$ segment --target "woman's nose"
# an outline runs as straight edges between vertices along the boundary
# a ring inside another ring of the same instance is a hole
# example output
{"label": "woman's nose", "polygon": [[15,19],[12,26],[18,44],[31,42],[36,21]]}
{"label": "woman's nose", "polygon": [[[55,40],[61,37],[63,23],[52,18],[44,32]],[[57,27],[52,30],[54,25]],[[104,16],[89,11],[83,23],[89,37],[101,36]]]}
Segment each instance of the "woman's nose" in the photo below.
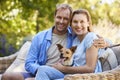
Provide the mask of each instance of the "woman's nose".
{"label": "woman's nose", "polygon": [[81,27],[81,23],[78,22],[77,25],[79,27]]}

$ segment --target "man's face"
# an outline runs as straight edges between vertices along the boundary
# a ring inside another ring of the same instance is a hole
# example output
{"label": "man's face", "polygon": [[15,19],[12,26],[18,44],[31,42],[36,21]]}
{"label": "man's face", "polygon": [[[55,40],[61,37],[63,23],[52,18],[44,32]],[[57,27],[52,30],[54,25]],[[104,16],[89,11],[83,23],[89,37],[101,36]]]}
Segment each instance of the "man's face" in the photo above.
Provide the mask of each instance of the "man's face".
{"label": "man's face", "polygon": [[55,26],[54,33],[58,34],[62,34],[66,33],[68,24],[69,24],[70,18],[70,13],[69,9],[59,9],[56,13],[55,17],[54,18],[55,22]]}

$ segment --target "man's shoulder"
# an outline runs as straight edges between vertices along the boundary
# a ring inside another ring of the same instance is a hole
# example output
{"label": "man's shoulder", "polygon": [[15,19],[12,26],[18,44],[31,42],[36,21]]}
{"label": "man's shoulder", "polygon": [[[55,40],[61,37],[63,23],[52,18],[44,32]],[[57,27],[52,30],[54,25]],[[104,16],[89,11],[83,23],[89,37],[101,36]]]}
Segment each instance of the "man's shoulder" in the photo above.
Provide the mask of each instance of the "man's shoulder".
{"label": "man's shoulder", "polygon": [[35,35],[33,39],[37,40],[41,40],[45,38],[45,37],[48,33],[49,31],[50,33],[50,29],[46,29],[48,30],[44,30],[39,32]]}
{"label": "man's shoulder", "polygon": [[36,34],[36,36],[42,36],[51,31],[51,29],[47,29],[42,31],[41,31]]}

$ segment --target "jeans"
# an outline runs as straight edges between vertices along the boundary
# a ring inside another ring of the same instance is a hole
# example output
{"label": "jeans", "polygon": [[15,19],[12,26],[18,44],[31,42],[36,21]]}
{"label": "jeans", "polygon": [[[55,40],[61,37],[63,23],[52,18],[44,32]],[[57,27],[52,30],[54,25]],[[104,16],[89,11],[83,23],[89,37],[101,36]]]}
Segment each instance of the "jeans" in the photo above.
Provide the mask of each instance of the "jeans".
{"label": "jeans", "polygon": [[45,66],[40,66],[38,69],[35,79],[36,80],[63,80],[63,79],[65,75],[63,73],[56,69],[52,67],[44,65]]}

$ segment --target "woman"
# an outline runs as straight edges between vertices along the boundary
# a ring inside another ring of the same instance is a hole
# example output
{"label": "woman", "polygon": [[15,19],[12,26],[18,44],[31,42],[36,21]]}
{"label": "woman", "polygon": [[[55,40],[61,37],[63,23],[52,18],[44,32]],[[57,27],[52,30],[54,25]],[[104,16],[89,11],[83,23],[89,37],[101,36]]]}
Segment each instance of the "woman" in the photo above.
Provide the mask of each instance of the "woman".
{"label": "woman", "polygon": [[93,32],[92,27],[91,17],[88,11],[84,9],[81,9],[74,11],[72,16],[71,23],[71,24],[73,31],[77,36],[74,40],[73,44],[74,45],[72,46],[77,45],[77,49],[74,56],[74,66],[78,66],[78,73],[87,73],[96,72],[100,72],[102,71],[100,62],[98,60],[98,48],[93,45],[93,42],[96,38],[97,40],[97,35]]}

